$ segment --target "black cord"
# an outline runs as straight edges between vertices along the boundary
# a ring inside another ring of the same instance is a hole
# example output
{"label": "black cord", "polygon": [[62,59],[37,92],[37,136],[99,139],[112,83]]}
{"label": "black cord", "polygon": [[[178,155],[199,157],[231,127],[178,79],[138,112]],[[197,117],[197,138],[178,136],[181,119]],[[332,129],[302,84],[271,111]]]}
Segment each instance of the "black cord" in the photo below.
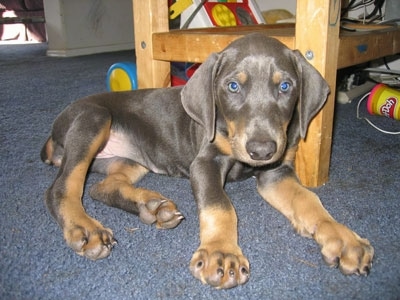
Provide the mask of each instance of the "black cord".
{"label": "black cord", "polygon": [[387,61],[386,57],[383,57],[383,60],[384,64],[388,70],[392,70],[391,69],[388,64]]}
{"label": "black cord", "polygon": [[344,17],[345,14],[349,12],[350,9],[356,0],[351,0],[348,5],[347,7],[343,8],[342,7],[341,17]]}
{"label": "black cord", "polygon": [[379,15],[381,18],[382,14],[382,7],[385,2],[385,0],[375,0],[374,3],[375,7],[371,13],[364,18],[369,19],[375,16],[379,10]]}
{"label": "black cord", "polygon": [[378,3],[382,2],[382,6],[385,0],[375,0],[363,1],[363,0],[356,2],[356,0],[350,0],[349,4],[344,8],[342,8],[341,16],[344,17],[346,13],[347,13],[351,10],[367,5],[378,2]]}

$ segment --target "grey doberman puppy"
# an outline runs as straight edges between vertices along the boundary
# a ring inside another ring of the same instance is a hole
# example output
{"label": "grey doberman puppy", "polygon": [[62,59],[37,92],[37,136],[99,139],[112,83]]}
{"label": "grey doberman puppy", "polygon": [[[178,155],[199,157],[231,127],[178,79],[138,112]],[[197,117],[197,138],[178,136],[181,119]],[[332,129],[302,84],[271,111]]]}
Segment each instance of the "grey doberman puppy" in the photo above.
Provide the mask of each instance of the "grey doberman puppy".
{"label": "grey doberman puppy", "polygon": [[295,175],[293,165],[299,139],[305,137],[309,123],[325,102],[329,89],[324,79],[297,51],[292,51],[276,40],[260,34],[252,34],[236,40],[220,53],[211,55],[199,68],[184,87],[178,87],[98,94],[81,99],[68,106],[56,119],[50,136],[41,153],[42,160],[60,167],[58,175],[46,194],[46,201],[49,211],[61,227],[67,244],[77,253],[94,260],[108,256],[115,242],[112,231],[85,213],[81,200],[86,176],[89,170],[106,174],[106,178],[90,189],[90,196],[106,204],[138,215],[145,224],[155,224],[159,228],[174,228],[184,219],[173,202],[157,192],[133,186],[148,172],[190,178],[199,213],[200,225],[200,245],[190,263],[190,270],[197,279],[218,288],[230,288],[248,281],[250,270],[249,263],[238,245],[237,219],[233,205],[224,190],[224,182],[240,180],[253,176],[257,178],[257,190],[263,198],[287,217],[300,234],[314,238],[320,246],[325,261],[331,266],[337,266],[345,274],[368,274],[372,264],[373,250],[369,242],[335,220],[323,207],[317,195],[302,186]]}

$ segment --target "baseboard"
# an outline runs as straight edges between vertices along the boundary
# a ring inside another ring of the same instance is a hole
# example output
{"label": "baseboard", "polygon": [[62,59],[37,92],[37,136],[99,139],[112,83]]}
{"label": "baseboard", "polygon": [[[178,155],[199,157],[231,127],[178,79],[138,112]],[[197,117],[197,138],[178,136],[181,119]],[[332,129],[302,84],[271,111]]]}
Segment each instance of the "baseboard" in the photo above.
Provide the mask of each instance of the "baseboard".
{"label": "baseboard", "polygon": [[48,55],[46,56],[57,57],[68,57],[88,55],[92,54],[110,52],[129,50],[133,50],[134,48],[134,43],[132,42],[133,43],[129,43],[114,45],[106,45],[91,47],[82,48],[68,49],[48,49],[46,53]]}

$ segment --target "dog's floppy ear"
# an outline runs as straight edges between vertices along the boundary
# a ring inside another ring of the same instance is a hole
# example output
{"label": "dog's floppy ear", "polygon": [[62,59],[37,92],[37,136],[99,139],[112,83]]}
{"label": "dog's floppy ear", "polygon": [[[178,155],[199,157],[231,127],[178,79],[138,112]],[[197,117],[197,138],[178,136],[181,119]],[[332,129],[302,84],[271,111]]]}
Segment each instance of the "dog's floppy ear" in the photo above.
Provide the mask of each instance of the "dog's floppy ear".
{"label": "dog's floppy ear", "polygon": [[330,90],[328,85],[324,78],[320,74],[312,65],[308,63],[301,53],[297,50],[292,51],[300,83],[300,91],[297,109],[299,115],[300,129],[300,137],[305,138],[308,126],[312,119],[322,107],[325,103]]}
{"label": "dog's floppy ear", "polygon": [[181,92],[181,100],[186,113],[194,120],[198,123],[203,126],[208,139],[210,142],[214,139],[215,133],[216,112],[215,101],[215,91],[214,82],[218,68],[218,62],[220,54],[212,53],[207,59],[195,72],[183,88]]}

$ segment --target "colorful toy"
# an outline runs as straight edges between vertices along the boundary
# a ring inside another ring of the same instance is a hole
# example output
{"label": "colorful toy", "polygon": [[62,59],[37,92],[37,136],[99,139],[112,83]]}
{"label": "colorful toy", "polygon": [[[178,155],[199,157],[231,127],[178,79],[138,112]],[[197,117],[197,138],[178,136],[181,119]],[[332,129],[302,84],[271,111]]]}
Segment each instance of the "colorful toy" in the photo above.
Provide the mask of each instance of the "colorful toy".
{"label": "colorful toy", "polygon": [[372,90],[364,95],[359,101],[357,107],[357,119],[364,119],[366,122],[379,131],[386,134],[399,135],[400,131],[389,131],[382,129],[373,123],[372,121],[365,117],[360,117],[360,104],[367,98],[367,109],[368,113],[372,115],[383,116],[396,120],[400,120],[400,90],[392,88],[382,83],[375,86]]}
{"label": "colorful toy", "polygon": [[[189,28],[224,26],[234,26],[265,23],[263,16],[255,1],[255,0],[180,0],[175,2],[171,1],[170,6],[170,20],[181,16],[180,24],[184,24],[189,18],[194,17],[190,22]],[[124,91],[137,89],[137,75],[136,64],[129,62],[120,62],[112,65],[108,71],[106,81],[108,91]],[[171,82],[173,86],[185,84],[197,68],[198,64],[177,63],[173,63],[171,73],[172,73]],[[191,15],[197,8],[197,11],[194,16]]]}
{"label": "colorful toy", "polygon": [[394,89],[384,84],[378,84],[371,91],[367,101],[367,108],[369,113],[373,115],[379,115],[398,120],[400,120],[400,92],[398,89]]}
{"label": "colorful toy", "polygon": [[[204,3],[202,8],[197,13],[189,24],[189,28],[220,26],[234,26],[256,24],[260,24],[265,23],[263,16],[255,1],[253,0],[238,0],[234,1],[222,0],[209,0]],[[202,0],[193,0],[193,4],[183,11],[182,14],[181,24],[185,23],[195,10],[202,2]]]}
{"label": "colorful toy", "polygon": [[186,83],[194,73],[196,71],[200,64],[173,62],[175,63],[171,63],[171,85],[174,86],[185,85]]}
{"label": "colorful toy", "polygon": [[107,73],[106,82],[108,92],[109,91],[123,91],[134,90],[138,88],[137,83],[137,73],[136,64],[131,62],[120,62],[112,65],[109,69]]}

